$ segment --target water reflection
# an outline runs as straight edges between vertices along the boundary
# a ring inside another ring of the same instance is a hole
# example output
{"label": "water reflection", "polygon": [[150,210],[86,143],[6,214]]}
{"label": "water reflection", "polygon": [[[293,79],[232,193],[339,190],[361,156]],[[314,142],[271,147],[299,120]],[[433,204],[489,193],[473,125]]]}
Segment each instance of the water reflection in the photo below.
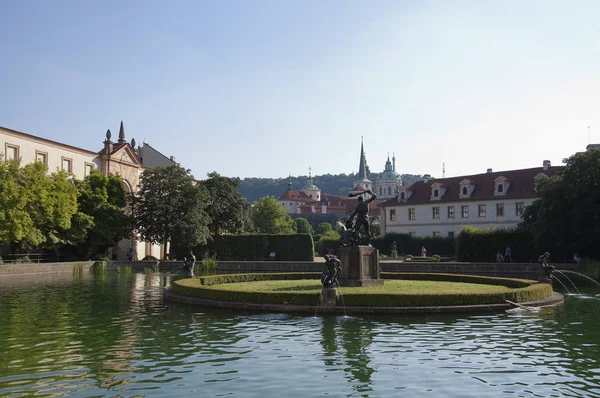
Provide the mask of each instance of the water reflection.
{"label": "water reflection", "polygon": [[488,395],[541,396],[600,396],[600,368],[597,355],[600,329],[600,298],[594,290],[568,298],[563,306],[538,313],[364,317],[325,316],[321,317],[222,311],[163,302],[162,294],[170,279],[160,274],[107,275],[100,277],[85,276],[75,279],[66,275],[0,280],[0,395],[69,394],[85,396],[119,395],[124,396],[180,396],[189,394],[255,396],[282,394],[293,396],[345,395],[350,396],[419,396],[427,393],[463,397]]}

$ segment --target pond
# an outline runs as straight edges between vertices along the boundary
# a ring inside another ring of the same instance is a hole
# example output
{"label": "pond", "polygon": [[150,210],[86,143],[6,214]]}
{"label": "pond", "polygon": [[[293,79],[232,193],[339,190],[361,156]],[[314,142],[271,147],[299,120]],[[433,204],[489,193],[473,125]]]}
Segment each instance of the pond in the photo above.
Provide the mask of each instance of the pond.
{"label": "pond", "polygon": [[290,397],[333,396],[442,396],[446,397],[517,396],[525,397],[600,396],[600,288],[590,288],[580,296],[568,296],[562,306],[537,313],[487,313],[474,315],[322,316],[269,313],[228,312],[165,302],[161,295],[168,282],[165,274],[135,274],[74,278],[70,275],[45,275],[25,278],[5,277],[0,282],[0,396],[64,396],[181,397],[185,395],[259,397],[284,395]]}

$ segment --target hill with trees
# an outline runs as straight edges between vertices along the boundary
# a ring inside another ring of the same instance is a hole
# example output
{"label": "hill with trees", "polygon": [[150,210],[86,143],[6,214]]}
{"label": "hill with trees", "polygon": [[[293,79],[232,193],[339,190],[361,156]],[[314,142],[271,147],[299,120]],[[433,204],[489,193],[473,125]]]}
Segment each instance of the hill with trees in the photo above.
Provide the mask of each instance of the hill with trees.
{"label": "hill with trees", "polygon": [[[292,190],[300,190],[306,183],[308,176],[297,176],[299,177],[275,178],[244,178],[238,188],[242,195],[248,202],[253,203],[263,197],[272,195],[276,198],[280,197],[288,188],[288,182],[291,178],[292,184]],[[313,177],[313,182],[323,193],[339,195],[347,195],[349,191],[353,186],[353,182],[357,180],[357,174],[326,174]],[[401,174],[403,185],[411,185],[418,180],[422,176],[409,174]]]}

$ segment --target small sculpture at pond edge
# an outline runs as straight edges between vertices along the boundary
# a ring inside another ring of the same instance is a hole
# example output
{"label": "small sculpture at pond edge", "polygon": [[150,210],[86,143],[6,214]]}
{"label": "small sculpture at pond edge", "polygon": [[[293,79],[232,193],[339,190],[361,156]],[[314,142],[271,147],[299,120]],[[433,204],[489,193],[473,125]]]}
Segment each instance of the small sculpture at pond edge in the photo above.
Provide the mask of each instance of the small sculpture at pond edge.
{"label": "small sculpture at pond edge", "polygon": [[542,268],[542,278],[550,279],[552,274],[555,270],[555,267],[549,264],[549,259],[550,255],[547,251],[545,253],[539,256],[538,261]]}
{"label": "small sculpture at pond edge", "polygon": [[192,250],[190,250],[188,256],[184,258],[183,265],[184,272],[185,274],[185,278],[193,278],[194,276],[194,266],[196,261],[196,257],[194,255]]}
{"label": "small sculpture at pond edge", "polygon": [[332,288],[339,285],[339,277],[341,270],[341,263],[339,259],[334,255],[326,254],[324,257],[326,261],[323,272],[321,278],[321,282],[324,288]]}

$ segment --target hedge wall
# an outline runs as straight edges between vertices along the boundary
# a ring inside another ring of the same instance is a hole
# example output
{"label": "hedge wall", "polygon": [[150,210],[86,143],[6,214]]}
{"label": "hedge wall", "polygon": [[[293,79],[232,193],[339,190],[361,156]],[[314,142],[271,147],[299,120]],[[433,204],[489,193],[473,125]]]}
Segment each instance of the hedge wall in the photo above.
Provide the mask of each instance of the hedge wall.
{"label": "hedge wall", "polygon": [[377,237],[371,240],[372,246],[378,249],[381,255],[391,255],[391,245],[395,240],[398,253],[404,255],[410,254],[416,256],[420,256],[422,247],[425,247],[428,255],[437,254],[443,256],[453,256],[455,248],[455,239],[452,237],[412,237],[407,234],[389,233],[383,236]]}
{"label": "hedge wall", "polygon": [[[314,261],[314,244],[311,235],[307,234],[273,235],[261,234],[256,235],[231,235],[215,237],[205,245],[196,246],[193,250],[197,258],[202,258],[207,250],[213,255],[216,253],[217,259],[223,261],[259,261],[268,260],[271,251],[275,251],[276,255],[276,260],[283,261]],[[177,259],[183,259],[187,252],[188,248],[172,248],[171,254],[176,256]]]}
{"label": "hedge wall", "polygon": [[458,235],[456,239],[456,260],[463,262],[496,262],[496,254],[499,250],[503,256],[507,245],[511,248],[513,262],[536,262],[541,253],[536,253],[532,243],[532,237],[528,230],[522,229],[487,229],[483,230],[472,227],[464,227]]}

